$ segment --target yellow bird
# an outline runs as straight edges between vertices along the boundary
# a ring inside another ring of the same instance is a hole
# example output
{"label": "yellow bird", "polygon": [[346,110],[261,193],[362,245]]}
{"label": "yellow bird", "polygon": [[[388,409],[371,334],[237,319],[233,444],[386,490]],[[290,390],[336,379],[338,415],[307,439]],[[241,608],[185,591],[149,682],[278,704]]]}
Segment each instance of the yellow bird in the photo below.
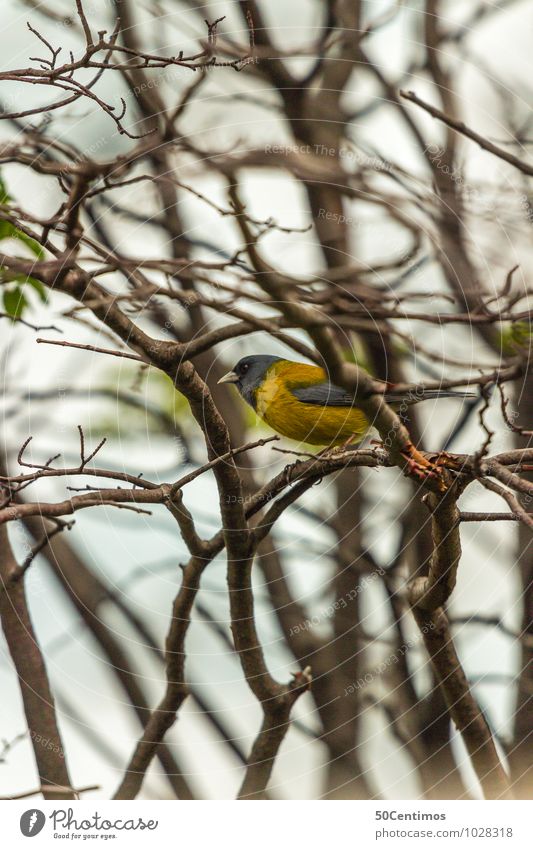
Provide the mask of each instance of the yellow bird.
{"label": "yellow bird", "polygon": [[[278,433],[288,438],[313,445],[330,447],[361,442],[371,426],[364,412],[358,408],[356,400],[342,388],[329,382],[325,370],[317,366],[292,361],[269,355],[251,355],[240,360],[231,371],[222,377],[217,383],[233,383],[247,403],[251,405],[259,417]],[[397,408],[431,398],[452,397],[460,398],[473,397],[473,393],[437,390],[419,390],[411,397],[396,393],[393,388],[383,396],[386,401]]]}

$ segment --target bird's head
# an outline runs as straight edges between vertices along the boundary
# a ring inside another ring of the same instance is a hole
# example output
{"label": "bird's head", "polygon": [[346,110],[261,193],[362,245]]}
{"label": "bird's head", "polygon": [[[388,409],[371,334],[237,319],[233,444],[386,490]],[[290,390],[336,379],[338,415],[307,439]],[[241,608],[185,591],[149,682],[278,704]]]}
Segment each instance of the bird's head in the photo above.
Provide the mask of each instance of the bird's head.
{"label": "bird's head", "polygon": [[240,393],[248,403],[254,406],[254,394],[256,389],[261,385],[266,373],[272,364],[282,359],[279,357],[268,355],[250,355],[239,360],[232,370],[223,376],[218,382],[220,384],[227,383],[231,383],[235,384]]}

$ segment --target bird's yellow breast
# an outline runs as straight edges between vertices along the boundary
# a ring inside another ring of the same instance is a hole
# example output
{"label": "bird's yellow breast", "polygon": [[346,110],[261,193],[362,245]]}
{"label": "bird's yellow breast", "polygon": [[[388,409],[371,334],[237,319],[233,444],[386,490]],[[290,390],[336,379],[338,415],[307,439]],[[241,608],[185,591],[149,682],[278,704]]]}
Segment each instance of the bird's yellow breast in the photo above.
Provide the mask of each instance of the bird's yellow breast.
{"label": "bird's yellow breast", "polygon": [[353,442],[361,441],[369,429],[368,421],[362,411],[356,408],[327,406],[305,403],[299,400],[290,390],[312,386],[327,381],[326,373],[320,367],[281,361],[273,364],[266,373],[263,381],[255,392],[254,400],[257,414],[271,427],[279,433],[289,438],[314,445],[327,446],[334,446],[345,442],[353,436]]}

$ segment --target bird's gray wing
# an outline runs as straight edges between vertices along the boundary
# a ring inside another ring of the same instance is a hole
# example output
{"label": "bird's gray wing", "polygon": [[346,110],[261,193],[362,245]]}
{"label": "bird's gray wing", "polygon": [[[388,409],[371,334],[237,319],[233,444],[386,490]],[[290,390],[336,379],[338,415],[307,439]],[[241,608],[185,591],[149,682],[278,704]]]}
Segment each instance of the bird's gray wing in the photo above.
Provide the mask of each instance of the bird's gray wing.
{"label": "bird's gray wing", "polygon": [[342,388],[328,382],[307,386],[291,390],[292,393],[300,402],[319,406],[348,407],[352,407],[354,403],[354,399]]}
{"label": "bird's gray wing", "polygon": [[[328,382],[308,386],[292,390],[292,393],[300,402],[319,406],[346,407],[354,407],[355,399],[342,388]],[[386,392],[383,397],[385,401],[395,407],[406,405],[411,405],[420,401],[445,397],[462,399],[476,397],[476,393],[447,390],[430,390],[421,388],[419,392],[405,393]]]}

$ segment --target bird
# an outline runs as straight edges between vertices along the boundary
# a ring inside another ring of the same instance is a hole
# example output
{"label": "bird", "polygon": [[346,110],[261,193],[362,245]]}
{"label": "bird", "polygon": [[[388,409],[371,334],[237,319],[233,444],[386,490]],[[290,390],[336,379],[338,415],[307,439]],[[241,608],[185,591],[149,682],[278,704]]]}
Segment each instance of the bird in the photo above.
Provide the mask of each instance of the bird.
{"label": "bird", "polygon": [[[363,411],[357,405],[357,400],[344,389],[330,382],[324,369],[318,366],[292,361],[273,355],[257,354],[241,358],[231,370],[218,380],[218,384],[234,384],[242,397],[254,410],[258,416],[280,435],[302,443],[334,449],[359,444],[371,430],[371,424]],[[416,387],[415,391],[399,393],[388,387],[383,396],[385,401],[403,412],[408,405],[432,398],[452,397],[459,398],[474,397],[474,393]]]}

